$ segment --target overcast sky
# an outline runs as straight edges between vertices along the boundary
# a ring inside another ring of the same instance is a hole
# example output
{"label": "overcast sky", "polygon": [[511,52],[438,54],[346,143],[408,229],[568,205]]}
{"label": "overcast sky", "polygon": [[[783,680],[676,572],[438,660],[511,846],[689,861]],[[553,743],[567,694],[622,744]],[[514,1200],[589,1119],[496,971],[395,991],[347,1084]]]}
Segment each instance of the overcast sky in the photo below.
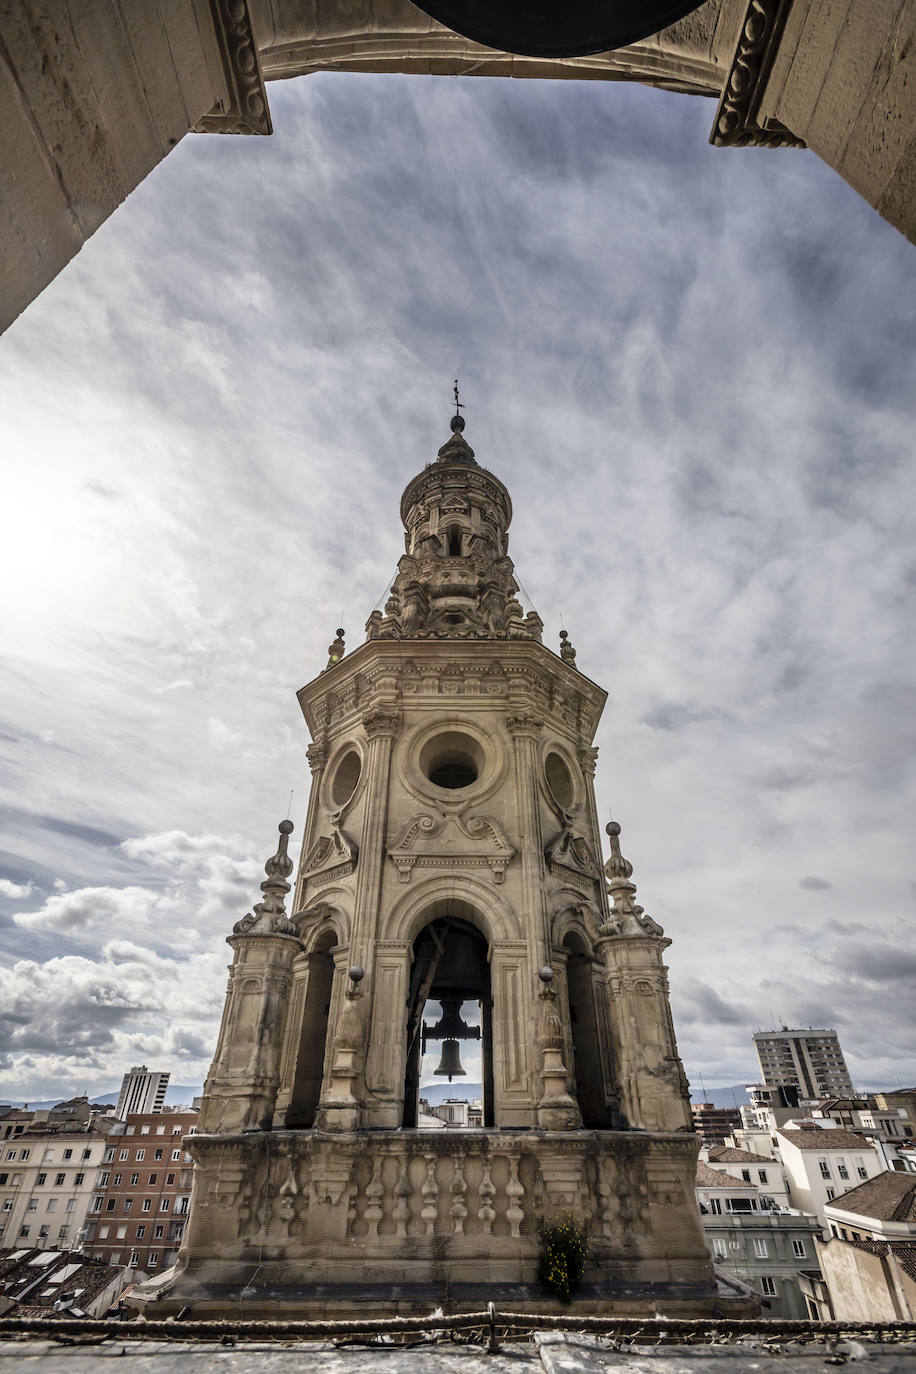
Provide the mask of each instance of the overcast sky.
{"label": "overcast sky", "polygon": [[251,905],[289,799],[299,836],[308,787],[307,733],[293,693],[320,670],[339,622],[355,647],[402,551],[399,493],[448,436],[452,378],[460,376],[470,443],[513,495],[510,552],[554,648],[562,614],[583,670],[612,694],[599,730],[598,803],[620,820],[642,903],[670,934],[672,1000],[684,1063],[695,1086],[756,1078],[751,1033],[778,1022],[837,1027],[857,1084],[916,1081],[913,818],[916,328],[916,251],[810,153],[709,148],[713,103],[624,85],[327,74],[270,86],[274,138],[186,137],[0,342],[0,408],[5,456],[2,730],[5,831],[0,867],[0,1097],[38,1098],[112,1086],[139,1061],[200,1083],[213,1051],[230,953],[222,938]]}

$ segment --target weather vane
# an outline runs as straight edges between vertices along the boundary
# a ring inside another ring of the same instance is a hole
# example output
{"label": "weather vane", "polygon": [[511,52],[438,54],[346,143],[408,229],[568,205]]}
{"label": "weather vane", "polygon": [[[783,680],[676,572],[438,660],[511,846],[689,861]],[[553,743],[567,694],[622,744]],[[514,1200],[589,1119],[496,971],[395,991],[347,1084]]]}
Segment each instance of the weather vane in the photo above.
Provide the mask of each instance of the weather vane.
{"label": "weather vane", "polygon": [[459,392],[458,379],[455,379],[454,386],[454,393],[456,409],[456,415],[460,415],[460,410],[465,407],[459,400]]}

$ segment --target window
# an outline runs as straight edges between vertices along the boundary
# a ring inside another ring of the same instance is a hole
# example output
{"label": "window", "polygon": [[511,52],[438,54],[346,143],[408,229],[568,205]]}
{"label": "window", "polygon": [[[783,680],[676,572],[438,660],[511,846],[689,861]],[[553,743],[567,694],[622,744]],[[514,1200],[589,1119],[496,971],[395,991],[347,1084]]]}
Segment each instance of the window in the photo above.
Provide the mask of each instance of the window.
{"label": "window", "polygon": [[126,1237],[126,1225],[118,1225],[116,1230],[115,1239],[122,1239]]}
{"label": "window", "polygon": [[164,1123],[156,1125],[156,1135],[165,1135],[165,1127]]}
{"label": "window", "polygon": [[27,1212],[33,1212],[37,1210],[38,1203],[37,1199],[33,1197],[29,1199],[27,1206]]}
{"label": "window", "polygon": [[751,1180],[750,1170],[746,1168],[742,1168],[741,1175],[744,1180],[749,1183],[753,1180]]}
{"label": "window", "polygon": [[13,1199],[5,1199],[3,1203],[3,1211],[8,1212],[12,1211],[13,1203]]}
{"label": "window", "polygon": [[22,1225],[20,1228],[20,1238],[28,1237],[30,1230],[29,1225]]}
{"label": "window", "polygon": [[144,1198],[142,1204],[142,1212],[149,1212],[151,1209],[151,1200],[148,1198]]}
{"label": "window", "polygon": [[167,1212],[170,1206],[170,1199],[167,1197],[162,1197],[160,1200],[160,1211]]}
{"label": "window", "polygon": [[48,1225],[41,1225],[39,1232],[39,1238],[47,1238],[49,1235],[49,1229],[50,1229]]}
{"label": "window", "polygon": [[849,1180],[849,1173],[845,1162],[842,1160],[838,1162],[837,1169],[840,1179]]}
{"label": "window", "polygon": [[794,1239],[792,1243],[794,1257],[798,1259],[803,1259],[807,1258],[807,1252],[804,1240]]}
{"label": "window", "polygon": [[148,1135],[150,1131],[150,1127],[149,1123],[141,1124],[140,1135]]}
{"label": "window", "polygon": [[851,1237],[853,1241],[861,1241],[861,1234],[855,1231],[851,1231]]}
{"label": "window", "polygon": [[7,1184],[8,1177],[8,1173],[0,1173],[0,1186],[3,1186]]}
{"label": "window", "polygon": [[104,1153],[102,1163],[109,1163],[113,1161],[114,1157],[114,1151],[113,1147],[107,1147]]}
{"label": "window", "polygon": [[139,1251],[132,1251],[131,1254],[129,1263],[130,1267],[137,1267],[139,1263]]}
{"label": "window", "polygon": [[709,1202],[709,1209],[711,1213],[717,1215],[721,1214],[721,1200],[717,1197],[710,1197]]}
{"label": "window", "polygon": [[181,1129],[180,1125],[174,1125],[172,1128],[172,1135],[178,1135],[181,1133]]}
{"label": "window", "polygon": [[166,1186],[170,1186],[174,1184],[175,1180],[175,1176],[174,1171],[166,1174]]}
{"label": "window", "polygon": [[65,1180],[65,1174],[61,1172],[56,1174],[55,1179],[55,1186],[64,1186]]}
{"label": "window", "polygon": [[125,1134],[129,1136],[135,1134],[135,1125],[128,1125],[125,1129]]}
{"label": "window", "polygon": [[831,1176],[829,1165],[826,1159],[819,1159],[818,1164],[821,1176],[824,1179],[829,1179]]}
{"label": "window", "polygon": [[128,1160],[129,1156],[129,1150],[125,1149],[120,1149],[118,1157],[120,1161]]}
{"label": "window", "polygon": [[759,1182],[762,1184],[767,1184],[768,1182],[767,1171],[764,1169],[759,1169],[758,1172]]}
{"label": "window", "polygon": [[155,1186],[157,1179],[157,1172],[152,1172],[149,1176],[148,1186],[152,1187]]}
{"label": "window", "polygon": [[15,1160],[16,1156],[16,1150],[8,1150],[7,1155],[7,1160],[10,1161]]}
{"label": "window", "polygon": [[149,1268],[153,1268],[158,1266],[158,1255],[154,1252],[150,1252],[147,1263]]}
{"label": "window", "polygon": [[52,1213],[56,1210],[57,1204],[57,1200],[54,1196],[48,1199],[46,1209],[47,1212]]}
{"label": "window", "polygon": [[867,1179],[867,1169],[862,1165],[857,1165],[857,1170],[858,1176],[862,1179]]}
{"label": "window", "polygon": [[36,1186],[41,1187],[46,1183],[47,1175],[46,1173],[38,1173],[36,1181]]}
{"label": "window", "polygon": [[180,1149],[173,1149],[171,1156],[172,1161],[179,1161],[181,1158],[181,1153],[182,1153]]}
{"label": "window", "polygon": [[103,1200],[101,1196],[94,1196],[91,1203],[90,1212],[95,1213],[101,1212],[102,1200]]}
{"label": "window", "polygon": [[163,1156],[163,1149],[156,1149],[154,1153],[154,1160],[158,1161],[162,1160]]}
{"label": "window", "polygon": [[135,1158],[136,1158],[136,1161],[141,1162],[145,1159],[145,1149],[142,1148],[137,1150]]}
{"label": "window", "polygon": [[83,1184],[85,1176],[84,1172],[79,1172],[74,1175],[73,1186],[75,1187],[79,1187]]}
{"label": "window", "polygon": [[96,1186],[101,1187],[108,1187],[110,1176],[110,1171],[101,1171],[98,1177]]}
{"label": "window", "polygon": [[173,1240],[179,1241],[183,1238],[184,1224],[179,1224],[174,1227],[174,1231],[172,1237]]}
{"label": "window", "polygon": [[30,1149],[24,1149],[20,1151],[20,1160],[27,1160],[30,1156]]}
{"label": "window", "polygon": [[108,1237],[110,1232],[110,1225],[103,1225],[99,1227],[98,1236],[99,1239],[103,1239]]}
{"label": "window", "polygon": [[62,1224],[59,1228],[58,1236],[59,1240],[67,1238],[69,1231],[69,1226],[66,1224]]}
{"label": "window", "polygon": [[83,1148],[82,1157],[83,1161],[88,1161],[91,1157],[91,1147]]}
{"label": "window", "polygon": [[775,1297],[777,1294],[776,1280],[771,1276],[765,1275],[761,1277],[761,1290],[764,1296]]}
{"label": "window", "polygon": [[63,1160],[66,1161],[71,1159],[73,1153],[72,1149],[65,1149],[63,1153]]}
{"label": "window", "polygon": [[145,1234],[145,1225],[141,1224],[136,1227],[136,1238],[139,1239],[143,1238]]}
{"label": "window", "polygon": [[768,1254],[767,1242],[765,1238],[754,1238],[754,1253],[757,1258],[766,1258]]}
{"label": "window", "polygon": [[139,1182],[139,1173],[132,1173],[130,1176],[130,1186],[138,1186]]}
{"label": "window", "polygon": [[828,1187],[826,1190],[826,1195],[827,1201],[831,1201],[835,1199],[836,1193],[834,1188]]}
{"label": "window", "polygon": [[153,1235],[154,1239],[159,1239],[163,1237],[164,1233],[164,1225],[155,1225]]}
{"label": "window", "polygon": [[116,1198],[108,1198],[106,1201],[105,1208],[106,1212],[112,1212],[115,1210],[116,1202]]}
{"label": "window", "polygon": [[125,1197],[123,1205],[123,1211],[126,1213],[132,1210],[133,1197]]}

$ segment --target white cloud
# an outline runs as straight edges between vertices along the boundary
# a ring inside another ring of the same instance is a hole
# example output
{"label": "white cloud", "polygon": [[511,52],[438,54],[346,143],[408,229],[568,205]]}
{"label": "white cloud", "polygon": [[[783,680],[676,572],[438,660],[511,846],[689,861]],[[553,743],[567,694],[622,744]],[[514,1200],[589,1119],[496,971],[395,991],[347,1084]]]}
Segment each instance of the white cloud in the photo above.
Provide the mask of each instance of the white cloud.
{"label": "white cloud", "polygon": [[21,899],[30,896],[34,888],[34,884],[30,882],[25,884],[18,884],[4,878],[0,878],[0,895],[13,899]]}

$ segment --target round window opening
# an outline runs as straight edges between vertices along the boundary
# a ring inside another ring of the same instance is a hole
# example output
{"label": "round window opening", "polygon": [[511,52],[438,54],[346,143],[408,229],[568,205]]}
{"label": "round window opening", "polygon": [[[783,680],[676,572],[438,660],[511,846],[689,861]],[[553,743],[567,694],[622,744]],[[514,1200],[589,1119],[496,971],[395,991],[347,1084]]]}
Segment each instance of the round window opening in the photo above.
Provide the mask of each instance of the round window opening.
{"label": "round window opening", "polygon": [[483,751],[479,743],[469,735],[459,731],[452,731],[435,737],[424,745],[420,754],[420,767],[427,779],[435,786],[449,790],[456,790],[468,787],[477,780],[483,765]]}
{"label": "round window opening", "polygon": [[545,765],[546,778],[551,792],[558,804],[565,809],[571,806],[574,800],[574,787],[572,778],[569,768],[561,756],[554,752],[548,755]]}
{"label": "round window opening", "polygon": [[343,757],[335,770],[330,789],[332,802],[338,807],[343,806],[353,794],[359,781],[361,773],[361,759],[359,754],[355,749],[351,749]]}

